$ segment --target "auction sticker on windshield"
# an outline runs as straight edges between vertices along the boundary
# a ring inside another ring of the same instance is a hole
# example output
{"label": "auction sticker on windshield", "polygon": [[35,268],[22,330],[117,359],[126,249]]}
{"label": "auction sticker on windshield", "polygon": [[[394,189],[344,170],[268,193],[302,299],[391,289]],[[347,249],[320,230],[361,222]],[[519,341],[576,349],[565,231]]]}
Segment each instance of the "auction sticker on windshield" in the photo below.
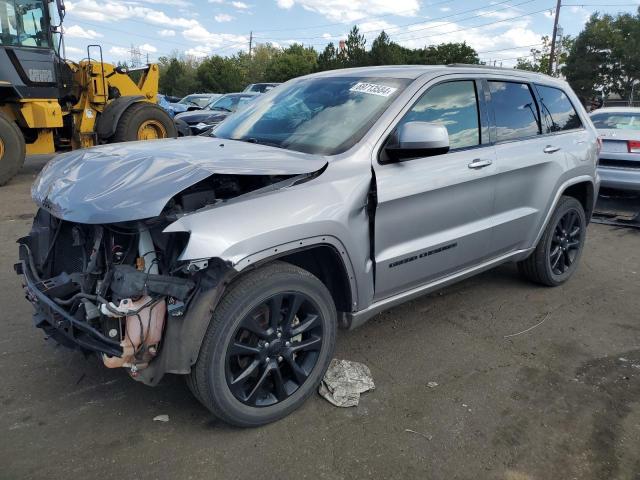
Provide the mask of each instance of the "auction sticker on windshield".
{"label": "auction sticker on windshield", "polygon": [[386,97],[387,97],[394,93],[398,88],[388,86],[369,83],[359,82],[349,89],[350,91],[360,93],[364,93]]}

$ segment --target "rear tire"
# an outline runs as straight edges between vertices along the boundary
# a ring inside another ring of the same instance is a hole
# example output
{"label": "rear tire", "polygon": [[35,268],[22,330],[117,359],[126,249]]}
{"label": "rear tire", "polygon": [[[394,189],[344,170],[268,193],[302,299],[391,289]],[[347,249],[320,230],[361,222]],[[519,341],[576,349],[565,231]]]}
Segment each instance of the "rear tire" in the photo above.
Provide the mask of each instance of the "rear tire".
{"label": "rear tire", "polygon": [[337,320],[335,305],[329,292],[321,281],[305,270],[283,262],[276,262],[247,274],[231,286],[214,312],[202,344],[199,356],[188,383],[197,398],[216,416],[227,423],[243,427],[255,427],[275,421],[293,412],[316,390],[327,369],[334,351]]}
{"label": "rear tire", "polygon": [[173,121],[169,115],[159,106],[148,102],[138,102],[128,107],[120,118],[112,142],[122,142],[177,137],[177,132]]}
{"label": "rear tire", "polygon": [[5,184],[18,173],[24,164],[26,153],[26,147],[24,138],[18,126],[6,115],[0,112],[0,186]]}
{"label": "rear tire", "polygon": [[547,286],[559,286],[568,280],[576,270],[583,251],[586,237],[586,217],[583,206],[577,199],[567,196],[562,196],[560,201],[533,253],[526,259],[518,263],[519,272],[528,280]]}

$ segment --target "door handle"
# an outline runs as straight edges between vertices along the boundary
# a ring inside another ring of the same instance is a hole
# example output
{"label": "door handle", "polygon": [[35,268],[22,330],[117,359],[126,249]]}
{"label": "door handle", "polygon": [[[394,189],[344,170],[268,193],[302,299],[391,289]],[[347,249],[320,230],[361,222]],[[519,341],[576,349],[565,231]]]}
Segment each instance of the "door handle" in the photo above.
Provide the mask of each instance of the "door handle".
{"label": "door handle", "polygon": [[543,150],[543,152],[549,154],[554,153],[560,150],[562,148],[550,145],[547,145]]}
{"label": "door handle", "polygon": [[484,159],[475,159],[470,163],[468,164],[468,168],[473,169],[478,169],[486,167],[492,165],[492,161],[487,159],[483,160]]}

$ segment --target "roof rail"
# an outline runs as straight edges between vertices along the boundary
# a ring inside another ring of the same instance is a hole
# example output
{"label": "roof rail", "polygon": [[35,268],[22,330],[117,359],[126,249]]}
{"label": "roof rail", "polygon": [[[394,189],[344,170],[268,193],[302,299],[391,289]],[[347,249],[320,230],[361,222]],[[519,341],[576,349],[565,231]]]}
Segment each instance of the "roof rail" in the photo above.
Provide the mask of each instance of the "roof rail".
{"label": "roof rail", "polygon": [[450,67],[455,67],[476,68],[495,69],[510,70],[514,70],[513,68],[507,67],[501,67],[489,65],[479,64],[470,64],[458,63],[454,63],[452,64],[448,64],[445,66]]}

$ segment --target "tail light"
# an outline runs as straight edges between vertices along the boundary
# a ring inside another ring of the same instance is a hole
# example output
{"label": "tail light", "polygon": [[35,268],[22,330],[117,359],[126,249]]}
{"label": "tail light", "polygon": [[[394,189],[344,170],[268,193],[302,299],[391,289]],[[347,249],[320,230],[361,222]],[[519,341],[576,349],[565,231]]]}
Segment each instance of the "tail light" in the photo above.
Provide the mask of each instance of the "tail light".
{"label": "tail light", "polygon": [[633,153],[640,154],[640,141],[632,140],[631,140],[627,142],[628,144],[628,151],[629,153]]}
{"label": "tail light", "polygon": [[597,150],[598,156],[600,155],[603,145],[603,141],[602,137],[597,137]]}

